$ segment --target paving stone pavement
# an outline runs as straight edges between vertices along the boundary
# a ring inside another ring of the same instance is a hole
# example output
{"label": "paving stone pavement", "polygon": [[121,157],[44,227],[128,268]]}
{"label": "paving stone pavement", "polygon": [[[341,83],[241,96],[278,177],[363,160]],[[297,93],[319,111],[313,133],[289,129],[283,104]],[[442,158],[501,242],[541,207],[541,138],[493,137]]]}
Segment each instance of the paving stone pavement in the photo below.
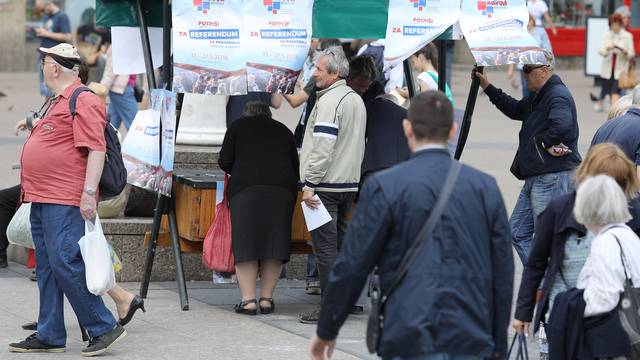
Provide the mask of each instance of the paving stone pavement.
{"label": "paving stone pavement", "polygon": [[[189,282],[190,310],[185,312],[179,310],[179,301],[174,283],[152,283],[146,304],[148,312],[144,314],[139,313],[127,328],[129,334],[106,358],[121,359],[305,359],[308,342],[314,331],[314,327],[298,323],[296,317],[297,312],[314,309],[319,299],[304,294],[304,283],[286,280],[280,284],[276,294],[277,311],[274,315],[250,317],[235,315],[231,307],[240,298],[236,285],[216,285],[200,282]],[[522,184],[509,174],[508,170],[517,145],[518,122],[509,120],[495,109],[484,95],[479,95],[470,135],[462,161],[480,169],[496,177],[510,212]],[[68,305],[65,313],[69,334],[66,354],[44,355],[9,354],[4,345],[29,335],[20,329],[21,324],[36,318],[38,303],[37,287],[27,279],[29,271],[20,265],[12,263],[9,269],[0,269],[0,359],[77,359],[82,348],[79,331],[73,313]],[[20,150],[26,136],[15,137],[12,133],[14,124],[29,110],[38,108],[42,100],[37,93],[37,82],[35,73],[0,73],[0,90],[9,96],[0,98],[0,188],[15,185],[19,180],[19,172],[10,168],[19,162]],[[584,154],[596,129],[605,120],[605,114],[594,112],[588,98],[589,91],[594,91],[592,79],[585,77],[582,70],[565,70],[558,73],[573,92],[577,104],[580,128],[580,150]],[[350,316],[340,335],[335,359],[374,359],[367,352],[364,343],[365,316]],[[464,107],[469,86],[470,67],[454,66],[452,90],[457,107]],[[274,112],[274,117],[293,127],[300,113],[286,106]],[[504,69],[489,71],[490,79],[510,93],[517,93],[509,86]],[[529,353],[532,359],[537,359],[537,345],[530,339]],[[515,292],[520,281],[521,266],[516,259]],[[123,288],[137,293],[139,283],[123,283]],[[111,300],[106,299],[108,306],[114,310]]]}

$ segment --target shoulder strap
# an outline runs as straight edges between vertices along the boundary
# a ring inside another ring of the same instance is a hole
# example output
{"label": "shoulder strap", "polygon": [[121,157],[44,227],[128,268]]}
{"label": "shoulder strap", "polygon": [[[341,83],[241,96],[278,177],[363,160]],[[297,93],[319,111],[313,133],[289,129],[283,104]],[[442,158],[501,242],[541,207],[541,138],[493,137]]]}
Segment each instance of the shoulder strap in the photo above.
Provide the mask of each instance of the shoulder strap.
{"label": "shoulder strap", "polygon": [[417,256],[422,246],[430,236],[444,211],[452,192],[460,170],[462,165],[457,161],[453,160],[446,176],[443,187],[435,205],[430,215],[418,234],[414,241],[406,252],[398,268],[397,274],[386,293],[385,297],[389,296],[405,275],[409,266]]}
{"label": "shoulder strap", "polygon": [[348,91],[339,101],[335,109],[334,114],[333,123],[337,122],[336,121],[337,113],[338,109],[340,106],[342,102],[346,97],[352,93],[356,94],[355,93],[355,91]]}
{"label": "shoulder strap", "polygon": [[80,94],[84,92],[93,92],[91,89],[85,86],[80,86],[74,90],[69,99],[69,109],[73,119],[74,117],[75,119],[76,111],[76,105],[77,99]]}
{"label": "shoulder strap", "polygon": [[623,249],[620,242],[618,237],[615,234],[611,233],[611,235],[615,238],[620,250],[620,256],[623,269],[625,275],[625,279],[628,283],[629,282],[631,281],[626,270],[626,265],[625,258],[624,254]]}

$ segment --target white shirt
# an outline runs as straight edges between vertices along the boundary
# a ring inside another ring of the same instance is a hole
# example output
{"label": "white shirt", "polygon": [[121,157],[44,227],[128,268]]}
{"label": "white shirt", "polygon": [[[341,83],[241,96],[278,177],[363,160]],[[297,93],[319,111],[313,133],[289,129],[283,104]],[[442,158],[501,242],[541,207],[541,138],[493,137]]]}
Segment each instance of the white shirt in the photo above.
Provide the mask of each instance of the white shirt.
{"label": "white shirt", "polygon": [[549,11],[547,4],[542,0],[530,0],[527,3],[527,7],[530,14],[534,17],[536,26],[543,26],[542,19],[545,13]]}
{"label": "white shirt", "polygon": [[616,241],[616,236],[622,246],[625,262],[625,267],[628,275],[636,286],[640,286],[640,238],[627,226],[622,223],[605,227],[593,240],[589,255],[578,277],[577,288],[584,289],[584,298],[586,305],[584,316],[586,317],[606,313],[614,309],[619,303],[620,293],[624,291],[625,274],[622,265],[620,254],[620,248]]}

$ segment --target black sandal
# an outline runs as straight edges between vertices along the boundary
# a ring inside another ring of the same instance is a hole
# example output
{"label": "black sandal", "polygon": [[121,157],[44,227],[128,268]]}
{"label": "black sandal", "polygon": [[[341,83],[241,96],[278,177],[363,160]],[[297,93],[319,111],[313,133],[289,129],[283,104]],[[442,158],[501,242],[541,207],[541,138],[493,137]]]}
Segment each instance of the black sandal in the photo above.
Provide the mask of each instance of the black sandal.
{"label": "black sandal", "polygon": [[238,304],[234,306],[234,311],[239,314],[250,315],[257,315],[257,308],[253,309],[246,309],[245,306],[253,303],[257,305],[257,303],[256,299],[250,299],[248,300],[244,300],[242,301]]}
{"label": "black sandal", "polygon": [[275,308],[275,304],[273,298],[269,298],[261,297],[258,302],[267,301],[272,305],[268,307],[259,306],[260,308],[260,312],[263,314],[270,314],[274,312]]}

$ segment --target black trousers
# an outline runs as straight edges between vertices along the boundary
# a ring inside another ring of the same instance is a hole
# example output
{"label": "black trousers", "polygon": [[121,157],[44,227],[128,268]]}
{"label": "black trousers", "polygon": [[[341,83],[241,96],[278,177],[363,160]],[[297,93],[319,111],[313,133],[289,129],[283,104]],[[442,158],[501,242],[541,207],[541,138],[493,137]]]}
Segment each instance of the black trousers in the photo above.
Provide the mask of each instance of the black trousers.
{"label": "black trousers", "polygon": [[328,281],[329,274],[337,258],[340,246],[346,234],[348,224],[348,220],[347,216],[356,197],[356,192],[346,192],[342,193],[326,192],[316,192],[322,202],[331,216],[332,221],[312,231],[311,230],[312,245],[316,258],[321,289],[324,290]]}
{"label": "black trousers", "polygon": [[6,256],[6,252],[8,245],[8,240],[6,236],[6,230],[17,209],[20,196],[21,189],[20,185],[16,185],[16,186],[0,190],[0,257]]}

